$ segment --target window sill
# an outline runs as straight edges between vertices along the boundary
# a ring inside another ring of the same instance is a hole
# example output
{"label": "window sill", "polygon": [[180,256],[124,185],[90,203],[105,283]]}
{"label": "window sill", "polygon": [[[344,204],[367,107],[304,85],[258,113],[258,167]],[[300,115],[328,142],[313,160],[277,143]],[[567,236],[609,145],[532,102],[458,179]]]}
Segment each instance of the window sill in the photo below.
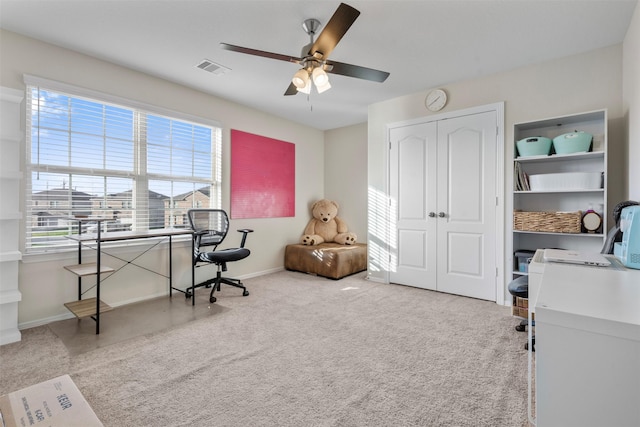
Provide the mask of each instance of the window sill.
{"label": "window sill", "polygon": [[[47,252],[23,253],[22,258],[22,263],[27,264],[54,261],[71,260],[76,261],[78,257],[78,248],[76,247]],[[129,241],[121,241],[114,243],[102,244],[102,252],[112,252],[120,254],[129,253],[140,253],[140,247],[148,247],[157,243],[156,239],[138,239]],[[182,248],[191,248],[191,238],[188,236],[173,236],[172,240],[173,249]],[[94,252],[85,252],[94,249],[95,245],[90,246],[83,245],[83,256],[92,254]],[[158,246],[151,249],[152,251],[165,247],[169,241],[166,237]]]}

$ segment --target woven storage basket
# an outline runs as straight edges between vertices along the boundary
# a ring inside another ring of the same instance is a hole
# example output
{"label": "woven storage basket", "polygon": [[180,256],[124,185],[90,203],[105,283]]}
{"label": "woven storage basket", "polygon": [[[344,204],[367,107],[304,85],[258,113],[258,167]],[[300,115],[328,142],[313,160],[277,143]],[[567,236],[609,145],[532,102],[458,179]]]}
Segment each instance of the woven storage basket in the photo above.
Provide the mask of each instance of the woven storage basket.
{"label": "woven storage basket", "polygon": [[566,233],[581,233],[581,223],[582,211],[572,212],[532,212],[514,211],[514,230],[528,231]]}

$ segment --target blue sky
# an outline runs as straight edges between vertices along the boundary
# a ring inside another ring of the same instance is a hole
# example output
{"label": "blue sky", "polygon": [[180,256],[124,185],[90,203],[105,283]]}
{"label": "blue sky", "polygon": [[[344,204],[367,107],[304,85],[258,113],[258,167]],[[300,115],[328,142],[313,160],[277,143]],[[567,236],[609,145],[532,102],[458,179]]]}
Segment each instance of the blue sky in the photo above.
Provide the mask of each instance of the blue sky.
{"label": "blue sky", "polygon": [[[181,194],[202,187],[202,183],[190,182],[191,178],[212,180],[212,128],[146,113],[146,126],[136,126],[136,114],[133,110],[35,89],[33,93],[32,124],[40,126],[32,131],[31,163],[50,166],[49,171],[57,167],[74,168],[73,174],[52,172],[33,173],[32,191],[36,192],[54,188],[71,187],[75,190],[98,196],[132,190],[133,182],[132,175],[136,174],[135,154],[137,150],[135,143],[136,131],[146,135],[147,161],[141,166],[147,168],[150,190],[169,196]],[[107,178],[93,176],[89,174],[105,174]],[[171,176],[177,177],[177,181],[170,182]]]}

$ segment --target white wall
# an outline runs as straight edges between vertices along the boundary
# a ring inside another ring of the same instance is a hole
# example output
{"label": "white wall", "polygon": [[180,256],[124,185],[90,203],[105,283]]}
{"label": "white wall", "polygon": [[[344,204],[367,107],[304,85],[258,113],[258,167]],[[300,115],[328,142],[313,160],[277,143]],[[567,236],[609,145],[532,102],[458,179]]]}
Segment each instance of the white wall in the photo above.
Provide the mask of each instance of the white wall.
{"label": "white wall", "polygon": [[[249,258],[230,267],[230,273],[236,276],[247,276],[282,269],[285,244],[297,242],[309,218],[308,202],[324,197],[324,132],[310,128],[172,83],[75,52],[1,30],[0,35],[0,86],[24,90],[23,74],[29,74],[78,86],[217,121],[223,125],[223,208],[229,209],[229,167],[230,129],[236,129],[290,142],[296,144],[296,217],[288,218],[232,220],[231,229],[252,228],[256,231],[248,237],[248,246],[253,252]],[[69,314],[62,304],[76,298],[75,278],[61,267],[74,262],[74,253],[65,258],[46,256],[25,256],[20,271],[20,290],[23,296],[19,309],[19,322],[23,327]],[[165,280],[139,269],[127,268],[105,283],[102,295],[105,302],[116,305],[165,293],[167,288]],[[174,252],[174,274],[177,278],[177,283],[186,286],[190,279],[189,246]],[[166,273],[166,245],[164,250],[146,255],[145,265],[156,266],[159,258]],[[239,241],[238,233],[232,233],[228,238],[228,245],[237,245]],[[132,252],[125,252],[125,256],[133,256]]]}
{"label": "white wall", "polygon": [[[441,113],[505,101],[505,155],[504,174],[506,178],[505,218],[510,218],[511,201],[508,195],[514,149],[513,127],[515,123],[607,108],[609,120],[609,206],[625,197],[621,184],[626,181],[620,166],[625,160],[626,143],[623,136],[622,87],[622,45],[617,45],[586,53],[521,68],[476,79],[445,85],[450,101]],[[390,123],[429,116],[423,102],[429,90],[420,92],[371,105],[369,109],[368,135],[369,237],[369,255],[378,258],[371,261],[370,276],[374,279],[384,281],[387,255],[384,246],[388,239],[384,225],[388,223],[382,216],[385,211],[378,206],[383,206],[387,191],[387,147],[385,141],[385,126]],[[505,253],[504,266],[509,262],[511,254]]]}
{"label": "white wall", "polygon": [[357,234],[358,242],[366,243],[367,221],[367,123],[362,123],[356,125],[325,131],[325,197],[337,201],[340,207],[339,216],[349,224],[349,230]]}
{"label": "white wall", "polygon": [[623,44],[623,113],[627,127],[628,155],[627,169],[628,175],[627,187],[628,193],[628,199],[640,201],[640,6],[636,5],[634,14]]}

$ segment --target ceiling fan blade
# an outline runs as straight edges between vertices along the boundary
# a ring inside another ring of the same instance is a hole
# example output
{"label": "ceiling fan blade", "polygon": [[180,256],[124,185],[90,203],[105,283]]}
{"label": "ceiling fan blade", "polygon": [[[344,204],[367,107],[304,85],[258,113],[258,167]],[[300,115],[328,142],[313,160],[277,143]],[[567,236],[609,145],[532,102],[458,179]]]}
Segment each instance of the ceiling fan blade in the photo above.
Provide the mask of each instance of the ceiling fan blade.
{"label": "ceiling fan blade", "polygon": [[292,83],[291,82],[284,94],[286,96],[292,95],[296,95],[298,92],[297,87]]}
{"label": "ceiling fan blade", "polygon": [[327,58],[338,43],[358,17],[360,12],[347,4],[341,3],[320,34],[309,50],[309,54],[313,55],[317,52],[321,53],[323,58]]}
{"label": "ceiling fan blade", "polygon": [[219,43],[223,49],[246,54],[268,58],[273,59],[296,63],[300,63],[302,59],[296,57],[264,51],[243,47],[229,44],[225,43]]}
{"label": "ceiling fan blade", "polygon": [[378,70],[334,61],[326,61],[326,65],[331,66],[326,71],[329,73],[341,75],[363,79],[378,82],[384,82],[390,74],[390,73]]}

